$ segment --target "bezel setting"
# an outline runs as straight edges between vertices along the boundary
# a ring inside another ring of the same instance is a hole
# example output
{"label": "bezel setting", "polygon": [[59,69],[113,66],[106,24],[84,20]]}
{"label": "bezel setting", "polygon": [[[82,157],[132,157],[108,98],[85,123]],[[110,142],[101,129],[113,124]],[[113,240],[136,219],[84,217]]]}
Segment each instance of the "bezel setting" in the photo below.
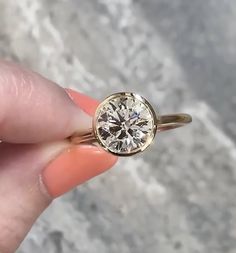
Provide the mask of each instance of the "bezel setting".
{"label": "bezel setting", "polygon": [[[146,99],[139,95],[131,92],[121,92],[119,93],[115,93],[108,97],[97,107],[93,121],[93,131],[98,143],[107,151],[118,156],[130,156],[143,151],[150,145],[155,137],[159,120],[159,118],[150,104]],[[113,130],[112,134],[109,130],[114,123],[115,122],[117,126],[113,127],[119,129],[123,134],[120,134],[119,139],[115,134],[119,133]],[[122,141],[130,142],[126,148],[117,148],[123,144]],[[129,131],[134,133],[137,132],[143,137],[139,138],[128,133]],[[104,137],[104,130],[110,139]],[[134,117],[139,123],[135,123]],[[126,107],[129,102],[130,107]],[[119,115],[115,119],[115,115]],[[143,121],[145,124],[141,125]],[[129,115],[135,115],[135,117]]]}

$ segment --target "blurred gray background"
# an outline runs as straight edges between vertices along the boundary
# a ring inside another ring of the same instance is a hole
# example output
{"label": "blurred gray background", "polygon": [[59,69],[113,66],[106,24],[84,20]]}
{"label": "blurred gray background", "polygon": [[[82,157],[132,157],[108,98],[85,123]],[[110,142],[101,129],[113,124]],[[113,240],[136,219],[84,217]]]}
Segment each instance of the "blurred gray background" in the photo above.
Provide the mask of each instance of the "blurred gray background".
{"label": "blurred gray background", "polygon": [[64,86],[76,89],[100,99],[116,91],[132,91],[140,93],[148,99],[159,112],[166,113],[183,111],[193,114],[194,122],[190,126],[158,135],[154,145],[146,152],[132,158],[120,159],[119,163],[114,169],[76,189],[65,196],[56,200],[37,222],[17,253],[72,253],[76,252],[95,253],[170,253],[178,252],[189,253],[236,253],[236,247],[236,105],[236,1],[228,0],[54,0],[0,0],[0,57],[20,62]]}

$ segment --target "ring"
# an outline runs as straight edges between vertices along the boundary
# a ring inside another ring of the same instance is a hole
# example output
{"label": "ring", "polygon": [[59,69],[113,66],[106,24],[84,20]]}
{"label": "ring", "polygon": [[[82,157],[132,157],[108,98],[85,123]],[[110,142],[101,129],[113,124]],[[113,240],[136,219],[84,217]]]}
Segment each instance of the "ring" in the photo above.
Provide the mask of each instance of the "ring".
{"label": "ring", "polygon": [[70,138],[71,142],[75,144],[88,143],[97,143],[107,151],[118,156],[130,156],[145,150],[152,142],[157,132],[172,129],[183,126],[193,121],[191,115],[180,113],[181,114],[161,115],[157,115],[148,101],[138,94],[127,92],[121,92],[113,94],[100,103],[96,110],[92,128],[85,133],[75,133]]}

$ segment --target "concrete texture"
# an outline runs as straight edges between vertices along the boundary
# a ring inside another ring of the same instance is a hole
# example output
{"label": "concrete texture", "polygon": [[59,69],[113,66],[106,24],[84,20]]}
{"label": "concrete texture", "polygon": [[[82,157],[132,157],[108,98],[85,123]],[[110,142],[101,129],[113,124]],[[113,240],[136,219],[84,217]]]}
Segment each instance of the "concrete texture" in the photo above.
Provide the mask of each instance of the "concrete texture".
{"label": "concrete texture", "polygon": [[0,56],[21,62],[66,87],[75,88],[100,99],[116,91],[135,91],[145,96],[159,112],[165,113],[181,111],[192,113],[194,120],[193,125],[174,131],[158,135],[154,145],[146,152],[135,157],[122,159],[114,169],[76,189],[65,196],[56,200],[37,222],[17,253],[72,253],[76,252],[95,253],[152,253],[156,252],[171,253],[177,252],[190,253],[236,253],[236,247],[236,129],[236,51],[235,42],[236,2],[225,0],[95,0],[20,0],[0,0]]}

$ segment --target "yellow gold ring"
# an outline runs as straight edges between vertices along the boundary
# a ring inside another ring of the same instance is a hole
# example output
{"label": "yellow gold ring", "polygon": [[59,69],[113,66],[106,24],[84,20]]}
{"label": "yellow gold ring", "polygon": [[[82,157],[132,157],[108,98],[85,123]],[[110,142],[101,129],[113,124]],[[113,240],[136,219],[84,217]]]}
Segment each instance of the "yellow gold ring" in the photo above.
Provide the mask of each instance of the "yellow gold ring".
{"label": "yellow gold ring", "polygon": [[107,97],[104,101],[100,103],[95,113],[93,121],[93,127],[83,134],[76,133],[70,137],[71,141],[75,144],[88,143],[97,143],[107,151],[118,156],[130,156],[145,150],[152,142],[156,134],[156,132],[168,130],[183,126],[191,122],[192,118],[190,115],[181,113],[180,114],[162,115],[157,115],[149,102],[138,94],[127,92],[120,92]]}

